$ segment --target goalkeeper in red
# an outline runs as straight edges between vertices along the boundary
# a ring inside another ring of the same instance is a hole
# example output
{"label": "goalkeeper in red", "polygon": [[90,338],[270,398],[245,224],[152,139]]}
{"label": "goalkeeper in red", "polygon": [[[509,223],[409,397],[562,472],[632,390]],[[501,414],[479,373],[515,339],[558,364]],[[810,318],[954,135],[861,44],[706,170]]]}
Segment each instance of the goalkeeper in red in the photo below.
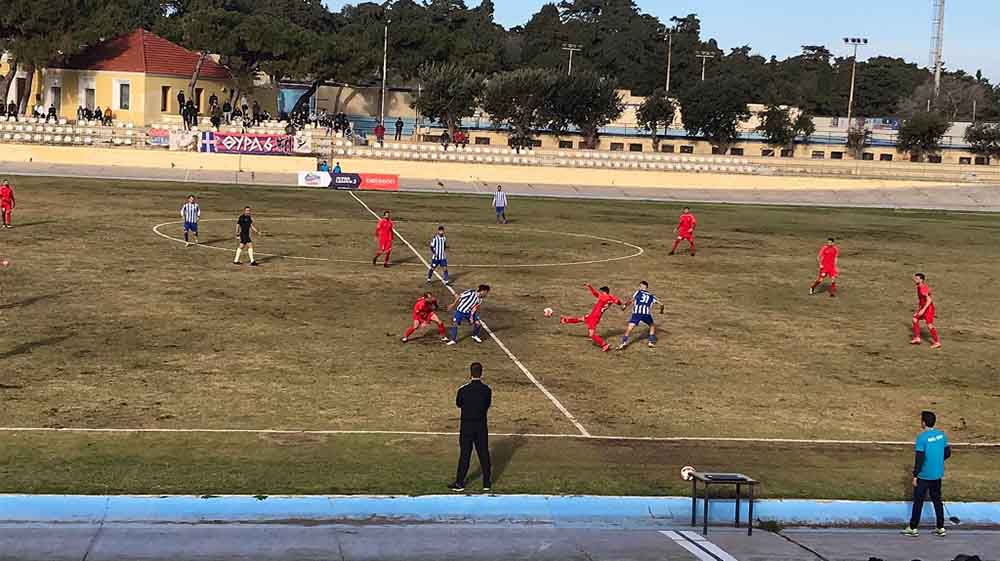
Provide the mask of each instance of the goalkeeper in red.
{"label": "goalkeeper in red", "polygon": [[436,313],[438,306],[438,302],[432,293],[427,292],[418,299],[413,308],[413,321],[411,327],[406,330],[401,340],[404,343],[408,342],[410,337],[419,328],[433,323],[437,326],[440,337],[443,342],[448,342],[444,324],[439,318]]}
{"label": "goalkeeper in red", "polygon": [[596,289],[588,283],[584,286],[589,289],[597,301],[588,316],[578,317],[561,316],[560,321],[561,324],[573,324],[584,323],[588,329],[588,334],[596,345],[600,347],[602,351],[606,352],[610,350],[610,345],[599,336],[596,331],[604,313],[612,304],[622,306],[622,302],[618,297],[611,294],[610,289],[606,286]]}

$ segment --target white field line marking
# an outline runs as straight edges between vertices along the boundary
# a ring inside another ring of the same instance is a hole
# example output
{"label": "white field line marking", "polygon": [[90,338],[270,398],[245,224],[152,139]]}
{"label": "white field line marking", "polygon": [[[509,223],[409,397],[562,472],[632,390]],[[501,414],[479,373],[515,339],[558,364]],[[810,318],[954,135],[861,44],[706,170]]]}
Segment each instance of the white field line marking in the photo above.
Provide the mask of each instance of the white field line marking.
{"label": "white field line marking", "polygon": [[[129,433],[207,433],[230,434],[284,434],[307,435],[370,435],[457,436],[458,432],[435,431],[375,430],[351,429],[270,429],[200,428],[95,428],[73,427],[0,427],[0,432]],[[557,433],[490,433],[496,436],[547,439],[561,439],[654,442],[739,443],[797,444],[810,445],[822,444],[833,445],[876,446],[913,446],[911,441],[874,441],[850,440],[761,438],[717,437],[708,436],[702,437],[679,436],[675,437],[592,435]],[[953,447],[978,448],[999,448],[1000,443],[981,443],[960,442],[949,444]]]}
{"label": "white field line marking", "polygon": [[[579,431],[584,436],[591,436],[587,430],[551,392],[543,385],[536,378],[525,366],[505,345],[488,326],[485,321],[480,321],[482,327],[497,345],[521,371],[553,404]],[[399,231],[394,229],[394,232],[399,238],[428,269],[432,268],[424,257]],[[379,216],[368,205],[353,192],[347,192],[373,216],[379,220]],[[435,270],[434,274],[443,283],[445,287],[454,297],[458,294],[448,283],[444,283],[443,277]]]}
{"label": "white field line marking", "polygon": [[[476,268],[540,268],[574,266],[599,264],[625,260],[635,258],[644,254],[645,248],[620,240],[592,235],[567,232],[560,232],[536,229],[518,229],[522,231],[547,234],[553,234],[590,239],[623,245],[636,251],[628,255],[596,260],[557,263],[501,264],[468,264],[452,263],[451,267]],[[369,261],[328,258],[307,257],[254,252],[258,255],[286,259],[311,261],[367,264]],[[183,239],[163,233],[159,230],[166,226],[183,224],[183,221],[172,221],[154,225],[153,232],[166,239],[180,243],[186,243]],[[279,217],[266,219],[273,221],[312,221],[317,222],[350,219],[304,218],[285,218]],[[236,250],[205,244],[198,244],[199,247],[233,253]],[[220,218],[218,219],[202,219],[198,222],[229,222],[229,219]],[[477,226],[475,227],[502,230],[505,228],[493,226]],[[451,226],[473,226],[465,224],[454,224]],[[424,266],[416,264],[403,263],[408,266]]]}
{"label": "white field line marking", "polygon": [[719,561],[716,557],[711,555],[706,551],[686,539],[673,531],[660,531],[660,533],[670,539],[679,546],[691,553],[701,561]]}
{"label": "white field line marking", "polygon": [[704,537],[692,531],[684,530],[679,533],[687,539],[703,549],[720,561],[738,561],[738,560],[715,544],[711,542]]}

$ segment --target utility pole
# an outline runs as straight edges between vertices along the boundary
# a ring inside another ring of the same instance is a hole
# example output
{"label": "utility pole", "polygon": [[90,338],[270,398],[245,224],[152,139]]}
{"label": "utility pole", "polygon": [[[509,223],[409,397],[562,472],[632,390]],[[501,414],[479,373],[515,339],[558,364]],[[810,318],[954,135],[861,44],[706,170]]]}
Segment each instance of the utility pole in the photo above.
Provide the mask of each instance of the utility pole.
{"label": "utility pole", "polygon": [[848,37],[843,39],[844,43],[853,47],[852,66],[851,82],[849,98],[849,102],[847,116],[848,129],[851,129],[851,121],[853,109],[855,84],[856,82],[856,72],[857,54],[859,46],[866,45],[869,43],[867,38]]}
{"label": "utility pole", "polygon": [[569,54],[568,71],[567,75],[572,75],[573,57],[574,52],[578,52],[582,51],[581,45],[575,44],[571,44],[567,43],[562,45],[562,50],[567,51]]}
{"label": "utility pole", "polygon": [[671,76],[672,60],[672,40],[673,30],[669,28],[666,32],[668,45],[667,56],[666,83],[666,93],[670,91]]}
{"label": "utility pole", "polygon": [[388,38],[388,32],[391,19],[386,19],[384,27],[384,47],[383,58],[381,99],[380,118],[380,122],[384,127],[385,117],[386,87],[387,81],[387,60]]}
{"label": "utility pole", "polygon": [[706,51],[700,51],[696,53],[696,57],[701,59],[702,63],[701,78],[702,83],[705,79],[705,73],[707,60],[715,57],[714,53]]}
{"label": "utility pole", "polygon": [[940,92],[941,76],[943,65],[942,59],[943,55],[944,29],[945,5],[945,0],[933,0],[932,25],[931,47],[930,60],[934,70],[934,99],[936,100]]}

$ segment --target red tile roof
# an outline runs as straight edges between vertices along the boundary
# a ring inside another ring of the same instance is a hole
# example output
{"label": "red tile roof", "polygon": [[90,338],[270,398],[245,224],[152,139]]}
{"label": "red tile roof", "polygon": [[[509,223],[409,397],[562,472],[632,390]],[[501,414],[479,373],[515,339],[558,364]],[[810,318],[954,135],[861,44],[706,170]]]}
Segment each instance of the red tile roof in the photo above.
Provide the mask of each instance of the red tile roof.
{"label": "red tile roof", "polygon": [[[70,58],[66,63],[56,66],[69,69],[101,71],[138,72],[188,78],[193,74],[199,55],[146,30],[138,29],[131,33],[97,44]],[[230,79],[229,71],[209,57],[202,66],[200,77],[207,79]]]}

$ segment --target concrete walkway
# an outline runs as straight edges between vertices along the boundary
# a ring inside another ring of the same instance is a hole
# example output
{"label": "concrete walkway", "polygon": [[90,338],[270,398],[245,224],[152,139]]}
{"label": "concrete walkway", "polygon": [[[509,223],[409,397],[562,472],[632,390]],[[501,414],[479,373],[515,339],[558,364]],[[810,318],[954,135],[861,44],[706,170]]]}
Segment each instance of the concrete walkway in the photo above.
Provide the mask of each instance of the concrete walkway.
{"label": "concrete walkway", "polygon": [[[915,181],[902,187],[875,188],[863,179],[847,188],[813,188],[821,180],[801,177],[802,188],[798,189],[749,189],[688,187],[677,185],[655,188],[645,187],[548,185],[516,183],[516,174],[511,182],[503,184],[506,191],[516,196],[534,196],[682,202],[864,207],[910,209],[936,209],[958,211],[1000,211],[1000,186],[980,184],[941,186]],[[75,166],[18,162],[0,162],[0,175],[33,175],[155,181],[199,182],[247,185],[296,185],[297,178],[290,174],[257,174],[235,171],[230,172],[128,167]],[[403,178],[401,182],[403,191],[489,195],[497,185],[471,181],[467,182],[415,180]],[[512,210],[517,206],[513,200]]]}
{"label": "concrete walkway", "polygon": [[728,529],[712,530],[707,540],[685,528],[649,530],[614,530],[595,528],[562,528],[507,525],[309,525],[289,523],[272,525],[176,525],[172,524],[40,525],[0,525],[0,561],[77,561],[174,560],[243,560],[440,561],[517,560],[554,561],[608,561],[612,560],[659,561],[815,561],[851,560],[866,561],[872,556],[888,561],[950,561],[960,554],[976,554],[985,560],[996,560],[1000,547],[1000,533],[955,530],[947,537],[906,538],[893,531],[788,530],[781,535],[758,531],[750,538],[744,532]]}

